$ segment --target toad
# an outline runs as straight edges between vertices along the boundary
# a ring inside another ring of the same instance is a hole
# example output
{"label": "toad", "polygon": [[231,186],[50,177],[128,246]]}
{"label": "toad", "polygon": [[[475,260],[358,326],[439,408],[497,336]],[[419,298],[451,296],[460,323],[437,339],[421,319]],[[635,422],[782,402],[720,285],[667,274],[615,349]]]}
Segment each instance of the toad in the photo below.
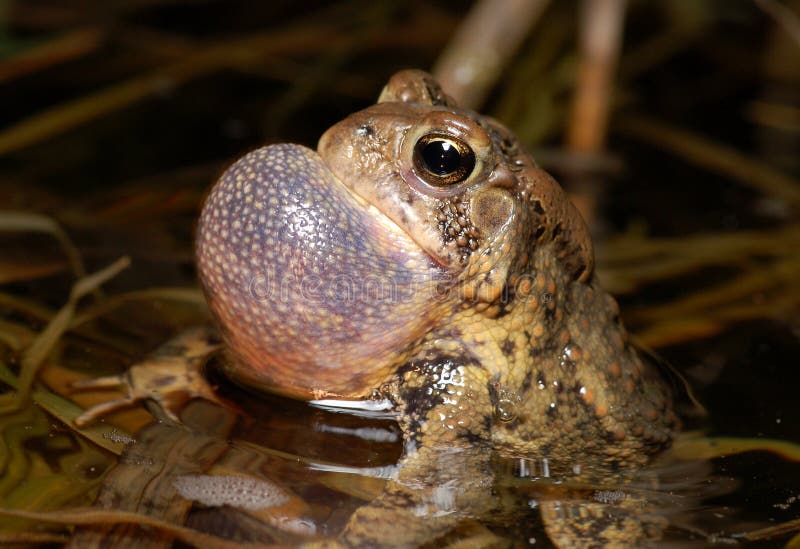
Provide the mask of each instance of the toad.
{"label": "toad", "polygon": [[[604,470],[595,479],[642,466],[668,445],[679,426],[667,385],[629,342],[616,302],[597,284],[590,236],[582,219],[555,180],[539,168],[510,131],[494,120],[458,106],[427,73],[410,70],[393,75],[375,104],[335,124],[320,139],[317,151],[293,144],[272,145],[253,151],[229,167],[211,191],[200,218],[196,246],[199,277],[227,349],[227,375],[244,386],[332,405],[390,403],[404,433],[404,453],[396,474],[381,496],[355,513],[336,542],[351,546],[395,545],[413,547],[444,535],[461,521],[493,512],[491,456],[568,464],[578,476]],[[554,525],[567,506],[542,506],[548,531],[556,544],[634,542],[651,536],[646,522],[589,510],[569,524]]]}

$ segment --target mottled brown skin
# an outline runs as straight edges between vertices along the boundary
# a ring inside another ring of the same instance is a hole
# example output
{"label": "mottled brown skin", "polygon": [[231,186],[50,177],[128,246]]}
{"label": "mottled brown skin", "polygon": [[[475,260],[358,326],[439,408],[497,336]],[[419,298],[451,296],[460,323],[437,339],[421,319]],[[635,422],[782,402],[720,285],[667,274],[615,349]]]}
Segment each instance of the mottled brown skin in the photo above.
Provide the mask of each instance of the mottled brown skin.
{"label": "mottled brown skin", "polygon": [[[378,500],[355,514],[340,540],[350,546],[368,545],[386,535],[384,518],[398,524],[396,544],[413,546],[450,529],[460,517],[489,512],[487,451],[510,457],[547,457],[555,462],[574,463],[578,455],[585,469],[617,470],[646,463],[652,454],[668,446],[678,425],[668,388],[630,345],[615,301],[600,288],[594,275],[592,246],[584,222],[555,181],[538,167],[510,132],[495,121],[456,106],[426,73],[406,70],[392,77],[376,104],[345,119],[322,135],[317,153],[296,145],[273,145],[248,154],[228,170],[213,189],[200,220],[197,248],[200,277],[234,359],[230,374],[242,383],[302,398],[388,398],[395,402],[408,445],[398,477]],[[431,133],[465,143],[474,154],[474,168],[461,180],[441,185],[421,166],[416,144]],[[409,486],[446,486],[465,470],[481,480],[453,497],[459,512],[419,521],[420,493]],[[551,526],[552,535],[567,544],[578,539]],[[623,534],[621,526],[607,534],[631,541],[643,533]],[[456,473],[441,462],[462,461]],[[361,286],[367,280],[376,282],[368,291]]]}

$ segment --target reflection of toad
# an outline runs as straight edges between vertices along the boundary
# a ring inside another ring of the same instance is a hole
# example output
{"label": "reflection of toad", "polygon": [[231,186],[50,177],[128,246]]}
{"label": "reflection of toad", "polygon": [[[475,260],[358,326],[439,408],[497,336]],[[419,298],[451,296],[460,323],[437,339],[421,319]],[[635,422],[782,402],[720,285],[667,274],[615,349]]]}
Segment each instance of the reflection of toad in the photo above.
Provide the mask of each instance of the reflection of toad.
{"label": "reflection of toad", "polygon": [[[273,145],[251,152],[228,169],[208,196],[198,228],[197,253],[200,279],[229,351],[228,374],[243,385],[308,400],[392,401],[404,433],[405,451],[395,475],[380,496],[356,511],[337,540],[321,543],[351,546],[416,546],[444,536],[466,520],[496,517],[501,505],[491,456],[543,463],[542,477],[558,471],[580,482],[610,486],[613,497],[571,502],[545,498],[538,502],[548,535],[559,546],[613,546],[657,538],[661,525],[646,503],[613,487],[669,444],[678,424],[668,388],[629,344],[615,301],[599,287],[594,276],[592,247],[582,219],[553,179],[537,167],[509,131],[491,119],[457,107],[428,74],[407,70],[392,77],[376,104],[347,118],[324,133],[316,152],[298,145]],[[193,375],[189,395],[214,397]],[[179,390],[181,382],[171,369],[167,381],[151,383]],[[125,402],[145,395],[148,388],[137,388]],[[92,419],[99,410],[89,411],[81,420]],[[163,403],[177,402],[170,393]]]}

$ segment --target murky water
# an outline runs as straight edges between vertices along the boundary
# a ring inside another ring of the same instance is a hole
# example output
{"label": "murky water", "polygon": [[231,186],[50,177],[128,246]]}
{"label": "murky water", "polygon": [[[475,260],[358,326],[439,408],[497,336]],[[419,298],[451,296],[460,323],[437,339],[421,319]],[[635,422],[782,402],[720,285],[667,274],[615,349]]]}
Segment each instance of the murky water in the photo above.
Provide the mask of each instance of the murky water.
{"label": "murky water", "polygon": [[[78,304],[77,312],[92,318],[67,332],[52,348],[39,375],[43,390],[28,405],[13,411],[10,389],[0,419],[0,507],[50,512],[88,506],[101,494],[122,509],[136,509],[232,540],[294,545],[315,536],[336,536],[358,510],[391,490],[404,449],[401,433],[390,412],[355,413],[244,392],[211,372],[221,395],[240,409],[241,419],[214,404],[193,402],[182,416],[189,429],[151,424],[140,403],[101,422],[93,440],[67,426],[71,400],[83,407],[120,395],[109,391],[75,395],[69,384],[78,378],[117,374],[183,329],[208,320],[195,286],[191,239],[200,199],[223,167],[239,154],[266,142],[290,140],[312,144],[327,126],[368,103],[395,68],[431,65],[459,16],[448,2],[387,2],[387,13],[367,22],[360,2],[324,3],[284,4],[146,2],[99,9],[66,1],[50,3],[10,2],[0,39],[11,54],[63,34],[82,39],[69,57],[10,67],[0,91],[4,132],[0,157],[0,209],[40,213],[58,221],[76,244],[89,273],[126,254],[134,265]],[[626,323],[688,382],[707,414],[701,417],[684,405],[689,451],[668,453],[636,475],[588,470],[580,457],[563,464],[544,457],[508,459],[485,451],[435,454],[437,468],[453,474],[434,491],[426,471],[404,486],[425,503],[414,515],[432,528],[456,517],[456,529],[436,543],[547,547],[562,532],[582,526],[589,539],[597,540],[606,514],[659,533],[663,546],[739,545],[768,548],[788,541],[796,531],[764,533],[764,539],[748,540],[744,535],[800,518],[799,407],[800,316],[798,312],[797,205],[754,185],[764,171],[797,177],[798,129],[790,115],[770,115],[777,106],[796,112],[798,88],[786,35],[752,3],[698,1],[688,4],[637,3],[631,10],[619,78],[621,110],[614,112],[597,219],[599,276],[619,297]],[[529,140],[546,167],[569,184],[575,172],[555,154],[569,113],[564,80],[573,62],[574,4],[555,1],[545,16],[546,24],[526,43],[486,107]],[[57,233],[36,224],[0,233],[0,357],[4,383],[15,381],[23,354],[67,299],[75,279]],[[174,65],[211,43],[231,45],[244,35],[307,31],[312,30],[296,49],[262,52],[258,63],[205,69],[186,81]],[[614,125],[627,115],[654,118],[733,150],[756,164],[726,168],[700,155]],[[157,92],[115,107],[102,92],[166,67]],[[0,517],[0,529],[35,534],[41,543],[61,544],[71,532],[60,526]],[[143,294],[113,302],[121,293],[169,287],[158,299]],[[14,125],[32,120],[36,139]],[[138,440],[122,459],[118,457],[132,434]],[[386,528],[387,544],[405,532]],[[356,42],[335,42],[375,28]],[[89,110],[72,100],[89,97]],[[66,397],[52,403],[43,394]],[[93,535],[85,524],[78,536]]]}

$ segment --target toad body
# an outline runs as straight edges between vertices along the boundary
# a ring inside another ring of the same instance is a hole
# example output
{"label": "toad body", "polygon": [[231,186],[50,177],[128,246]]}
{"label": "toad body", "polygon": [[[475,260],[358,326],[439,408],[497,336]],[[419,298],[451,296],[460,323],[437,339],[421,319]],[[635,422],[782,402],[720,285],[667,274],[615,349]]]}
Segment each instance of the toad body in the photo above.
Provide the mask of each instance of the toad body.
{"label": "toad body", "polygon": [[[555,181],[538,167],[508,130],[493,120],[457,106],[425,72],[404,70],[390,80],[376,104],[341,121],[323,134],[316,152],[298,145],[275,144],[249,153],[228,169],[208,196],[198,227],[197,254],[201,283],[231,355],[227,373],[243,385],[308,400],[389,400],[394,404],[406,442],[403,464],[392,488],[353,517],[340,539],[347,545],[370,545],[386,525],[379,519],[388,508],[399,526],[397,544],[413,546],[427,539],[418,530],[443,533],[454,524],[451,512],[428,513],[425,526],[419,526],[420,506],[447,506],[410,488],[447,486],[458,468],[474,471],[475,479],[486,479],[486,452],[508,457],[546,457],[554,462],[571,463],[580,455],[584,463],[616,471],[645,464],[653,454],[668,446],[678,426],[669,389],[629,343],[615,301],[599,287],[594,275],[592,246],[583,220]],[[448,500],[465,517],[485,511],[486,482],[477,481]],[[442,468],[443,455],[459,464]]]}

